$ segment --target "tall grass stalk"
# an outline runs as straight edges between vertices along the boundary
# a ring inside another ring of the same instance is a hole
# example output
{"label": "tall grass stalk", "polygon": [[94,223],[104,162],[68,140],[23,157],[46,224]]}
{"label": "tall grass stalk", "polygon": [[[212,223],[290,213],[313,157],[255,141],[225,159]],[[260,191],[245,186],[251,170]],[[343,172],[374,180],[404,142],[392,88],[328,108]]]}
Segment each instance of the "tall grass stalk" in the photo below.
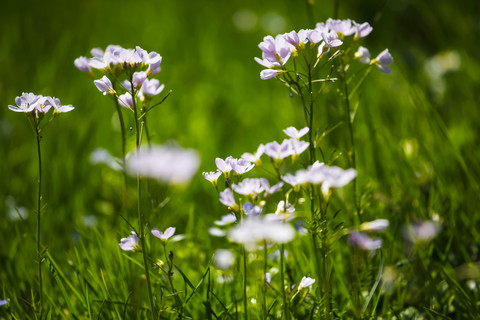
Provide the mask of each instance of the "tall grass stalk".
{"label": "tall grass stalk", "polygon": [[37,182],[38,182],[37,205],[37,251],[38,267],[39,285],[40,307],[40,313],[43,306],[43,288],[42,269],[42,265],[43,255],[41,245],[41,211],[42,189],[42,171],[41,150],[40,141],[41,143],[41,138],[40,119],[33,119],[37,145],[38,163],[38,177]]}

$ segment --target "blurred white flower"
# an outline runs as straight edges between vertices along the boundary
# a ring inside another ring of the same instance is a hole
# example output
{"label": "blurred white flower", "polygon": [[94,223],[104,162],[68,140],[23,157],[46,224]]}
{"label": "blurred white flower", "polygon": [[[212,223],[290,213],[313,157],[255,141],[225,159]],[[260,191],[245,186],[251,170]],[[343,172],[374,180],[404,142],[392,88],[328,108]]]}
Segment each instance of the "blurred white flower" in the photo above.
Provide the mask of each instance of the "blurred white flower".
{"label": "blurred white flower", "polygon": [[298,291],[302,290],[302,289],[311,287],[316,280],[312,278],[304,276],[301,281],[298,287]]}
{"label": "blurred white flower", "polygon": [[143,148],[137,153],[132,154],[127,161],[127,168],[129,173],[133,175],[139,174],[139,175],[151,178],[156,179],[162,182],[176,184],[185,184],[189,182],[196,172],[199,166],[199,157],[197,151],[190,149],[184,149],[174,146],[153,146],[150,148]]}
{"label": "blurred white flower", "polygon": [[362,223],[359,227],[359,230],[364,231],[383,231],[388,228],[389,224],[389,221],[385,219],[378,219],[376,220]]}
{"label": "blurred white flower", "polygon": [[426,242],[432,240],[440,231],[439,225],[432,221],[421,221],[411,225],[404,225],[402,229],[402,233],[404,238],[412,242]]}
{"label": "blurred white flower", "polygon": [[214,264],[217,269],[222,270],[227,270],[231,268],[233,264],[235,258],[233,253],[229,250],[225,249],[220,249],[215,252],[214,257]]}

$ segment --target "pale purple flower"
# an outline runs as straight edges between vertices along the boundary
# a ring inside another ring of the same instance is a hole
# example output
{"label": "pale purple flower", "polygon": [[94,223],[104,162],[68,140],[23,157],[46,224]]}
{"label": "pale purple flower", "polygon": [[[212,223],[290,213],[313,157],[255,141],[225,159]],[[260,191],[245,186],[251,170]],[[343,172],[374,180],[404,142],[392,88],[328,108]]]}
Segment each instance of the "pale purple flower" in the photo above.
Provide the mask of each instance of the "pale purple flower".
{"label": "pale purple flower", "polygon": [[245,214],[246,215],[251,217],[260,216],[261,212],[263,211],[263,207],[258,205],[255,205],[255,206],[249,202],[246,202],[243,207]]}
{"label": "pale purple flower", "polygon": [[286,140],[283,140],[282,144],[280,144],[276,141],[271,142],[266,144],[265,147],[265,154],[266,154],[273,160],[282,160],[288,157],[293,154],[292,153],[291,144],[289,140],[285,139]]}
{"label": "pale purple flower", "polygon": [[104,51],[100,48],[92,48],[90,52],[92,56],[98,58],[102,58],[104,54]]}
{"label": "pale purple flower", "polygon": [[431,240],[440,232],[440,228],[435,222],[431,221],[421,221],[411,225],[407,225],[403,226],[402,231],[404,238],[412,242],[427,242]]}
{"label": "pale purple flower", "polygon": [[371,62],[371,64],[376,64],[382,73],[389,74],[391,71],[390,64],[394,63],[393,62],[393,58],[390,53],[388,49],[385,49],[374,59]]}
{"label": "pale purple flower", "polygon": [[7,299],[5,300],[0,300],[0,306],[3,306],[7,304],[10,300],[11,299]]}
{"label": "pale purple flower", "polygon": [[322,22],[320,22],[316,24],[315,29],[316,30],[321,33],[328,33],[330,31],[329,27],[326,23]]}
{"label": "pale purple flower", "polygon": [[139,72],[137,72],[133,73],[132,78],[134,84],[138,87],[142,85],[147,78],[147,72],[143,71]]}
{"label": "pale purple flower", "polygon": [[118,101],[120,105],[126,108],[133,108],[134,103],[131,95],[129,92],[125,92],[127,93],[121,95],[118,97]]}
{"label": "pale purple flower", "polygon": [[283,131],[286,135],[290,137],[298,140],[299,139],[307,133],[309,132],[309,128],[307,127],[305,127],[299,130],[294,127],[289,127],[283,130]]}
{"label": "pale purple flower", "polygon": [[94,83],[98,90],[102,92],[103,92],[104,95],[111,94],[109,95],[113,95],[116,93],[109,78],[105,76],[103,76],[102,79],[96,80],[94,80]]}
{"label": "pale purple flower", "polygon": [[265,190],[264,195],[265,197],[271,194],[273,194],[279,191],[283,186],[283,182],[280,182],[272,186],[271,187],[269,181],[265,178],[260,178],[260,182],[264,190]]}
{"label": "pale purple flower", "polygon": [[90,72],[91,70],[90,66],[89,65],[89,61],[86,57],[82,56],[78,58],[77,57],[74,61],[74,64],[80,71],[85,72]]}
{"label": "pale purple flower", "polygon": [[216,158],[215,161],[216,164],[219,171],[220,171],[227,177],[228,177],[231,170],[232,170],[231,161],[234,158],[230,156],[224,160],[220,158]]}
{"label": "pale purple flower", "polygon": [[301,185],[308,183],[309,181],[310,172],[306,170],[302,169],[296,172],[295,175],[289,174],[282,176],[282,180],[293,187],[296,191],[299,191]]}
{"label": "pale purple flower", "polygon": [[316,280],[312,278],[304,276],[301,280],[301,281],[298,287],[298,291],[300,291],[305,288],[309,288],[314,284]]}
{"label": "pale purple flower", "polygon": [[15,102],[17,106],[8,105],[9,109],[15,112],[21,112],[28,113],[34,111],[37,107],[39,105],[44,103],[45,99],[42,95],[36,95],[32,93],[22,93],[22,95],[15,98]]}
{"label": "pale purple flower", "polygon": [[60,100],[58,98],[52,97],[46,97],[51,106],[54,108],[54,114],[68,112],[73,110],[75,108],[71,105],[62,105]]}
{"label": "pale purple flower", "polygon": [[221,171],[217,171],[215,172],[203,172],[202,174],[205,179],[209,181],[215,186],[217,186],[217,181],[219,177],[222,173]]}
{"label": "pale purple flower", "polygon": [[190,181],[197,171],[200,162],[198,154],[195,150],[189,149],[184,149],[177,146],[157,146],[153,145],[149,148],[143,148],[137,153],[132,154],[127,160],[127,169],[130,174],[143,176],[155,179],[162,182],[176,184],[185,184]]}
{"label": "pale purple flower", "polygon": [[290,44],[294,46],[297,50],[302,50],[305,46],[305,45],[308,41],[307,35],[307,31],[303,29],[302,29],[297,33],[296,31],[292,31],[283,35],[284,39]]}
{"label": "pale purple flower", "polygon": [[264,191],[264,189],[262,185],[261,180],[257,178],[247,178],[243,180],[237,185],[238,184],[234,184],[233,183],[232,188],[235,192],[243,195],[247,195],[251,196],[255,198],[258,194]]}
{"label": "pale purple flower", "polygon": [[225,189],[224,191],[219,193],[220,199],[219,199],[221,203],[228,207],[229,207],[236,211],[239,207],[235,200],[233,193],[231,190],[232,189]]}
{"label": "pale purple flower", "polygon": [[120,243],[119,244],[120,248],[126,251],[140,251],[142,250],[139,244],[138,243],[139,240],[137,235],[133,230],[131,233],[132,235],[126,238],[122,238]]}
{"label": "pale purple flower", "polygon": [[359,226],[359,230],[364,231],[375,231],[373,232],[383,231],[387,229],[389,225],[389,221],[385,219],[378,219],[369,222],[365,222],[363,223]]}
{"label": "pale purple flower", "polygon": [[153,75],[161,71],[160,65],[162,61],[162,57],[156,52],[153,52],[153,51],[149,53],[146,62],[149,66],[147,72],[149,75]]}
{"label": "pale purple flower", "polygon": [[343,42],[338,38],[338,34],[334,31],[327,33],[323,33],[321,34],[323,41],[321,44],[318,49],[318,56],[320,56],[329,52],[330,48],[334,48],[339,46],[343,44]]}
{"label": "pale purple flower", "polygon": [[373,29],[370,25],[369,23],[365,22],[361,24],[357,23],[354,21],[352,21],[355,34],[354,36],[354,40],[358,40],[361,38],[365,37],[370,34]]}
{"label": "pale purple flower", "polygon": [[[222,217],[221,220],[218,220],[214,221],[214,224],[220,226],[224,226],[233,223],[237,220],[234,214],[227,214]],[[227,190],[229,190],[228,188]]]}
{"label": "pale purple flower", "polygon": [[144,96],[149,97],[155,96],[159,94],[164,90],[165,86],[164,84],[160,85],[160,83],[158,79],[146,79],[143,83],[142,87],[141,88],[141,92]]}
{"label": "pale purple flower", "polygon": [[244,159],[239,159],[231,158],[229,161],[230,166],[231,166],[233,171],[238,175],[241,175],[251,170],[252,170],[255,165],[256,164],[251,163],[251,162]]}
{"label": "pale purple flower", "polygon": [[291,241],[295,235],[294,229],[287,223],[279,223],[266,220],[259,217],[253,217],[251,218],[247,218],[233,228],[231,230],[229,234],[230,239],[237,243],[243,244],[246,250],[251,251],[256,250],[257,246],[260,242],[267,241],[275,243],[285,243]]}
{"label": "pale purple flower", "polygon": [[349,242],[352,246],[356,246],[359,247],[364,250],[376,250],[381,248],[382,244],[382,240],[380,239],[372,239],[369,237],[364,233],[355,231],[351,233],[349,238]]}
{"label": "pale purple flower", "polygon": [[315,184],[321,184],[321,189],[323,193],[326,197],[329,193],[330,188],[339,188],[344,186],[356,177],[357,173],[355,169],[350,169],[344,170],[341,168],[333,166],[320,165],[309,169],[310,174],[308,179],[310,183]]}
{"label": "pale purple flower", "polygon": [[257,165],[261,164],[261,156],[263,155],[265,148],[266,147],[262,144],[260,144],[255,153],[255,154],[248,153],[244,153],[241,157],[241,158],[256,164]]}
{"label": "pale purple flower", "polygon": [[352,26],[352,21],[349,19],[341,20],[337,20],[329,18],[326,22],[326,26],[327,26],[329,30],[336,32],[339,36],[339,37],[352,35],[355,31],[355,30]]}
{"label": "pale purple flower", "polygon": [[285,210],[285,202],[286,201],[282,200],[278,202],[277,209],[275,213],[275,214],[286,213],[294,213],[295,211],[295,209],[292,204],[291,204],[287,202],[287,207]]}
{"label": "pale purple flower", "polygon": [[359,47],[355,53],[354,56],[354,58],[359,60],[362,63],[366,64],[370,62],[370,53],[368,49],[364,47],[360,46]]}
{"label": "pale purple flower", "polygon": [[162,233],[159,229],[155,228],[151,230],[151,232],[153,235],[161,240],[163,245],[167,245],[165,244],[167,243],[169,238],[173,236],[176,230],[176,228],[174,227],[170,227],[166,229],[164,233]]}
{"label": "pale purple flower", "polygon": [[308,148],[310,143],[308,142],[303,141],[295,139],[291,139],[287,141],[289,141],[291,148],[291,154],[293,158],[296,158]]}
{"label": "pale purple flower", "polygon": [[279,70],[269,69],[265,69],[260,72],[260,77],[263,81],[264,80],[270,79],[275,77],[279,74],[283,72],[284,71]]}

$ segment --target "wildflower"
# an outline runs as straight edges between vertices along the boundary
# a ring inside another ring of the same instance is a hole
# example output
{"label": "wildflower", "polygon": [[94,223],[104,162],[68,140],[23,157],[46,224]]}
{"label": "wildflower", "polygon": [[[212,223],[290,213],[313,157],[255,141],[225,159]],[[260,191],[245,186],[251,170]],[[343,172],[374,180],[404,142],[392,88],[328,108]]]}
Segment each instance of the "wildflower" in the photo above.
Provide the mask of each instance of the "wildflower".
{"label": "wildflower", "polygon": [[267,272],[266,274],[265,272],[265,281],[269,284],[271,284],[271,273]]}
{"label": "wildflower", "polygon": [[232,191],[230,190],[232,189],[226,189],[222,192],[220,192],[220,202],[226,206],[231,208],[232,210],[236,211],[239,209],[239,205],[235,202],[235,199]]}
{"label": "wildflower", "polygon": [[260,178],[260,182],[264,190],[265,190],[264,195],[265,196],[269,196],[267,195],[273,194],[279,191],[283,186],[283,182],[280,182],[270,187],[269,181],[265,178]]}
{"label": "wildflower", "polygon": [[307,133],[309,132],[309,128],[307,127],[301,128],[303,129],[298,130],[294,127],[289,127],[283,130],[283,132],[288,136],[291,138],[299,140],[297,139],[299,139]]}
{"label": "wildflower", "polygon": [[215,188],[217,185],[217,181],[219,177],[222,173],[221,171],[218,171],[214,172],[203,172],[202,174],[204,178],[212,183]]}
{"label": "wildflower", "polygon": [[75,108],[71,105],[61,105],[61,101],[57,98],[53,97],[46,97],[47,100],[54,109],[54,115],[58,114],[59,113],[63,113],[68,112],[73,110]]}
{"label": "wildflower", "polygon": [[264,189],[260,180],[261,179],[255,178],[246,178],[238,184],[239,185],[235,184],[232,185],[232,189],[237,193],[244,195],[248,195],[253,197],[254,199],[260,193],[264,191]]}
{"label": "wildflower", "polygon": [[216,237],[222,237],[226,236],[226,231],[223,230],[219,228],[215,227],[210,227],[208,230],[209,234]]}
{"label": "wildflower", "polygon": [[349,241],[352,246],[356,246],[362,248],[360,249],[369,250],[376,250],[382,247],[382,240],[380,239],[372,239],[368,237],[365,233],[355,231],[350,234]]}
{"label": "wildflower", "polygon": [[302,29],[297,33],[296,31],[292,31],[289,33],[285,33],[283,36],[286,41],[287,42],[293,46],[294,46],[296,50],[303,50],[305,47],[305,45],[308,41],[307,35],[307,31],[303,29]]}
{"label": "wildflower", "polygon": [[215,251],[214,258],[214,264],[217,269],[222,270],[227,270],[231,268],[233,264],[235,258],[233,253],[230,250],[226,249],[220,249]]}
{"label": "wildflower", "polygon": [[359,47],[355,53],[354,56],[354,58],[359,60],[362,63],[366,64],[370,62],[370,53],[368,49],[364,47],[360,46]]}
{"label": "wildflower", "polygon": [[321,189],[324,196],[328,197],[329,192],[331,188],[339,188],[344,186],[348,183],[355,178],[357,173],[355,169],[350,169],[344,170],[341,168],[333,166],[329,166],[318,164],[316,167],[312,166],[309,171],[310,174],[308,179],[310,183],[315,184],[321,184]]}
{"label": "wildflower", "polygon": [[124,107],[132,109],[134,104],[132,96],[129,92],[126,92],[126,93],[119,96],[118,99],[119,104]]}
{"label": "wildflower", "polygon": [[22,95],[15,98],[15,102],[17,106],[8,105],[8,108],[13,111],[17,112],[21,112],[28,113],[33,111],[37,106],[38,105],[42,103],[46,99],[41,95],[36,95],[32,93],[22,93]]}
{"label": "wildflower", "polygon": [[112,86],[112,84],[109,78],[105,76],[103,76],[102,79],[99,80],[95,80],[94,83],[95,85],[99,91],[103,92],[104,95],[111,94],[109,95],[113,95],[116,93]]}
{"label": "wildflower", "polygon": [[160,83],[158,79],[146,79],[143,83],[143,84],[140,91],[142,95],[147,97],[151,97],[155,96],[159,94],[163,91],[165,86],[164,84],[160,85]]}
{"label": "wildflower", "polygon": [[246,202],[243,207],[245,214],[246,215],[251,217],[260,216],[261,212],[263,211],[263,207],[258,205],[255,205],[255,206],[249,202]]}
{"label": "wildflower", "polygon": [[288,157],[292,154],[291,144],[289,140],[285,139],[282,143],[283,144],[280,144],[276,141],[271,142],[266,144],[265,147],[265,154],[266,154],[273,160],[282,160]]}
{"label": "wildflower", "polygon": [[236,221],[237,220],[235,216],[236,215],[231,214],[227,214],[222,217],[221,220],[214,221],[215,224],[219,226],[222,226],[230,224]]}
{"label": "wildflower", "polygon": [[167,243],[169,238],[175,234],[176,228],[174,227],[170,227],[166,229],[164,233],[162,233],[159,229],[155,228],[151,230],[151,232],[153,235],[161,240],[163,245],[165,246]]}
{"label": "wildflower", "polygon": [[404,238],[412,242],[427,242],[433,239],[440,231],[439,226],[435,222],[431,221],[421,221],[411,225],[405,225],[402,229],[402,231]]}
{"label": "wildflower", "polygon": [[260,144],[255,153],[255,154],[248,153],[244,153],[241,157],[241,158],[250,162],[255,163],[257,166],[261,164],[261,157],[263,154],[265,150],[265,146],[262,144]]}
{"label": "wildflower", "polygon": [[74,64],[80,71],[87,72],[91,72],[91,68],[90,68],[88,59],[85,57],[82,56],[76,59],[75,58]]}
{"label": "wildflower", "polygon": [[370,34],[373,29],[367,22],[360,24],[359,24],[354,21],[352,21],[353,25],[354,33],[355,31],[354,40],[356,41],[360,39],[361,38],[365,37]]}
{"label": "wildflower", "polygon": [[367,222],[365,222],[360,225],[359,230],[364,231],[373,231],[377,232],[378,231],[382,231],[386,230],[389,225],[389,221],[385,219],[378,219],[373,221]]}
{"label": "wildflower", "polygon": [[393,58],[390,53],[388,49],[384,49],[375,59],[371,60],[370,64],[376,64],[382,73],[389,74],[391,71],[390,64],[394,63],[393,62]]}
{"label": "wildflower", "polygon": [[293,228],[287,223],[279,223],[266,220],[259,217],[251,218],[244,219],[242,223],[239,224],[230,231],[229,236],[233,241],[244,245],[247,250],[254,251],[258,243],[264,241],[270,241],[274,243],[285,243],[291,241],[294,237],[295,233]]}
{"label": "wildflower", "polygon": [[329,30],[336,32],[339,38],[339,39],[343,39],[344,36],[348,36],[354,33],[356,29],[352,28],[352,23],[351,19],[339,20],[328,18],[325,25],[327,26]]}
{"label": "wildflower", "polygon": [[318,49],[318,53],[317,57],[319,58],[323,55],[329,52],[330,48],[334,48],[339,46],[343,44],[343,42],[338,38],[338,34],[336,32],[332,31],[333,32],[325,33],[321,33],[321,34],[323,41],[320,45]]}
{"label": "wildflower", "polygon": [[302,141],[295,139],[289,139],[290,147],[292,158],[294,160],[298,158],[301,153],[302,153],[309,147],[310,143],[308,142]]}
{"label": "wildflower", "polygon": [[284,175],[286,176],[282,176],[282,180],[291,185],[297,193],[300,189],[300,186],[304,184],[309,182],[309,172],[306,170],[301,169],[303,170],[299,170],[294,174],[296,175],[288,174]]}
{"label": "wildflower", "polygon": [[132,235],[126,238],[122,238],[120,243],[119,244],[120,248],[126,251],[132,251],[136,252],[143,251],[138,243],[138,239],[139,240],[137,235],[133,230],[131,233]]}
{"label": "wildflower", "polygon": [[189,182],[197,171],[199,164],[199,157],[196,151],[191,149],[185,149],[175,146],[152,146],[148,149],[144,148],[137,153],[132,154],[127,160],[127,169],[131,174],[144,176],[155,179],[162,182],[176,184],[185,184]]}
{"label": "wildflower", "polygon": [[245,173],[251,170],[255,165],[251,163],[251,162],[244,159],[239,159],[231,158],[229,161],[230,166],[231,166],[233,171],[238,175],[244,174]]}
{"label": "wildflower", "polygon": [[216,158],[215,161],[216,164],[219,171],[221,171],[225,176],[227,179],[229,176],[229,174],[232,169],[232,167],[230,164],[233,157],[229,156],[224,160],[220,158]]}
{"label": "wildflower", "polygon": [[312,278],[304,276],[305,277],[302,277],[301,281],[298,287],[298,291],[300,291],[305,288],[309,288],[314,284],[316,280]]}
{"label": "wildflower", "polygon": [[263,81],[264,80],[270,79],[275,77],[279,74],[283,72],[284,71],[279,70],[267,69],[260,71],[260,77]]}
{"label": "wildflower", "polygon": [[10,300],[11,299],[8,299],[4,300],[0,300],[0,306],[6,305]]}

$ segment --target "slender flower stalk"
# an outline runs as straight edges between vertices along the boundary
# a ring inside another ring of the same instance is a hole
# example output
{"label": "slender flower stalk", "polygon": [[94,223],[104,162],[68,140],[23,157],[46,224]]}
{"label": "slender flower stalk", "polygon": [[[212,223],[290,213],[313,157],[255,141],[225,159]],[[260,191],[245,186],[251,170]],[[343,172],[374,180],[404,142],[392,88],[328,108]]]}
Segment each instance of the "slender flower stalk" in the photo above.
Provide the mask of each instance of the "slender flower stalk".
{"label": "slender flower stalk", "polygon": [[[156,310],[154,302],[148,265],[147,253],[145,241],[145,237],[143,215],[141,209],[141,202],[142,196],[141,192],[142,186],[142,180],[138,171],[136,175],[137,179],[137,211],[139,222],[139,228],[143,259],[144,268],[146,276],[147,287],[148,291],[150,304],[152,312],[152,318],[156,320]],[[133,80],[133,75],[131,75],[129,80],[131,87],[131,94],[133,102],[134,120],[135,124],[136,144],[136,150],[138,156],[140,153],[140,130],[135,96],[136,94],[134,85]]]}
{"label": "slender flower stalk", "polygon": [[246,250],[244,246],[242,246],[243,256],[243,294],[244,314],[244,320],[248,320],[248,315],[247,286],[247,255]]}
{"label": "slender flower stalk", "polygon": [[37,255],[38,263],[39,285],[40,303],[40,307],[44,306],[43,305],[43,289],[42,268],[41,264],[43,259],[40,239],[41,233],[41,211],[42,189],[42,171],[41,150],[40,141],[41,143],[40,126],[40,119],[33,119],[34,124],[36,137],[38,158],[38,183],[37,206]]}
{"label": "slender flower stalk", "polygon": [[[124,177],[125,187],[127,186],[127,181],[126,162],[126,139],[125,126],[122,111],[120,107],[118,99],[116,95],[113,95],[113,98],[120,125],[122,142],[122,164]],[[113,82],[112,85],[113,90],[115,90],[115,82]]]}
{"label": "slender flower stalk", "polygon": [[280,253],[280,267],[281,285],[281,289],[283,302],[284,312],[285,319],[288,320],[291,318],[290,315],[290,311],[289,302],[286,295],[285,284],[285,273],[284,269],[285,259],[285,251],[284,244],[281,244]]}

